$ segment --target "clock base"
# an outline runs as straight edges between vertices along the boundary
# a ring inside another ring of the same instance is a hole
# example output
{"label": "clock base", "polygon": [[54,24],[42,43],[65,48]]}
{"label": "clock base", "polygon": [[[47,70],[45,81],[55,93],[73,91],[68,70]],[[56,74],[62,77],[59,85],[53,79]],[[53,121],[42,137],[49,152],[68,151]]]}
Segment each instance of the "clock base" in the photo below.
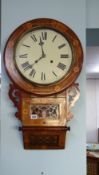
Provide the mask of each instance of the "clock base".
{"label": "clock base", "polygon": [[10,87],[9,92],[9,96],[18,110],[15,115],[21,121],[22,125],[23,126],[19,128],[23,133],[23,137],[24,149],[64,149],[65,145],[66,133],[70,128],[66,126],[68,121],[73,117],[73,116],[70,110],[72,106],[74,106],[75,103],[78,99],[80,94],[79,91],[78,84],[75,84],[70,87],[66,90],[60,93],[51,96],[47,96],[41,97],[33,95],[35,94],[30,94],[19,89],[15,84],[11,84]]}
{"label": "clock base", "polygon": [[23,134],[24,145],[24,149],[64,149],[65,147],[66,131],[70,130],[70,127],[63,127],[65,126],[59,127],[28,127],[24,126],[18,129],[21,130],[22,130]]}

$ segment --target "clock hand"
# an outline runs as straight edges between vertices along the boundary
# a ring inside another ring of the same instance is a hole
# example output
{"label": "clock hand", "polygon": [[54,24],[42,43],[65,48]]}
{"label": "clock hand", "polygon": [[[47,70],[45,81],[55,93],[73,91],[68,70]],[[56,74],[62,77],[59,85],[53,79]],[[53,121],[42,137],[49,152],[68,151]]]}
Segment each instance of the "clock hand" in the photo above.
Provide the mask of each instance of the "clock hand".
{"label": "clock hand", "polygon": [[40,58],[36,60],[35,61],[32,65],[33,66],[37,63],[42,59],[46,57],[46,54],[44,53],[43,46],[44,42],[42,40],[40,36],[40,43],[39,44],[41,47],[42,54]]}
{"label": "clock hand", "polygon": [[46,54],[44,53],[43,46],[44,42],[42,40],[40,36],[40,43],[39,44],[41,47],[42,54],[41,57],[34,61],[34,63],[29,65],[29,67],[28,65],[26,69],[30,68],[34,68],[32,67],[42,59],[46,57]]}
{"label": "clock hand", "polygon": [[41,38],[40,36],[40,41],[39,45],[41,46],[42,56],[45,57],[45,54],[43,48],[44,43]]}
{"label": "clock hand", "polygon": [[42,59],[46,57],[45,53],[44,55],[42,55],[39,59],[35,60],[33,64],[29,65],[30,69],[31,68]]}
{"label": "clock hand", "polygon": [[41,58],[37,58],[39,59],[35,60],[33,64],[29,64],[27,61],[25,65],[23,63],[23,67],[26,67],[24,69],[25,71],[29,69],[32,69],[35,64],[36,64],[42,59],[46,57],[46,55],[43,50],[43,46],[44,42],[43,43],[41,38],[40,36],[40,41],[39,45],[41,46],[42,54],[40,57]]}
{"label": "clock hand", "polygon": [[42,55],[39,59],[35,60],[35,61],[32,65],[36,64],[37,63],[43,58],[45,58],[45,55]]}

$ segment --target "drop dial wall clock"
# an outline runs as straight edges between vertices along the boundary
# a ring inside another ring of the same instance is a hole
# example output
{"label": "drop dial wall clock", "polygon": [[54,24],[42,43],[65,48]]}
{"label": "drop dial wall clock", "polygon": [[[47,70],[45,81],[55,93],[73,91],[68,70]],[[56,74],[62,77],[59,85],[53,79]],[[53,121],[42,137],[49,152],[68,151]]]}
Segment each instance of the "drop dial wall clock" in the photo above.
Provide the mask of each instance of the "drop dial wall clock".
{"label": "drop dial wall clock", "polygon": [[18,109],[18,113],[15,115],[22,121],[22,125],[21,129],[23,132],[24,147],[32,149],[55,148],[64,148],[66,130],[68,129],[67,124],[68,117],[69,111],[68,101],[69,91],[67,90],[77,87],[74,83],[78,76],[81,70],[82,66],[83,58],[83,54],[81,44],[77,36],[69,27],[62,23],[52,19],[42,18],[29,21],[25,23],[20,26],[12,33],[7,42],[5,49],[4,55],[5,65],[7,72],[13,83],[10,87],[9,93],[10,97],[14,102]]}

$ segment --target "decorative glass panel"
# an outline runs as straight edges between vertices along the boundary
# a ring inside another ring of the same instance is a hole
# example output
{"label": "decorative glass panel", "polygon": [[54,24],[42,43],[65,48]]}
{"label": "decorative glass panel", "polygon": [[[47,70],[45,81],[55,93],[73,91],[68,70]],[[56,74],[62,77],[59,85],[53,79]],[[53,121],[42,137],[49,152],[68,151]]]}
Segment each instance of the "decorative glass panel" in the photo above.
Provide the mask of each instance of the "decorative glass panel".
{"label": "decorative glass panel", "polygon": [[31,108],[31,119],[39,119],[37,118],[41,119],[44,118],[53,119],[54,120],[59,119],[59,105],[57,104],[48,104],[40,105],[36,104],[38,105],[32,105]]}

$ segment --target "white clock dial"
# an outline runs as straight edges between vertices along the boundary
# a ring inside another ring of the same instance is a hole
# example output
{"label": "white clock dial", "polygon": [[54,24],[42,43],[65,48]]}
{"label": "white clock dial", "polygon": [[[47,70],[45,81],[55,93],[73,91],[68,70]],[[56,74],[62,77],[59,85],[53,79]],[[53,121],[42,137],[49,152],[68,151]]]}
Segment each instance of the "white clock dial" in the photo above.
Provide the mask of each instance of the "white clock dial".
{"label": "white clock dial", "polygon": [[72,65],[73,60],[71,47],[67,39],[60,33],[51,29],[36,29],[25,34],[17,43],[15,49],[15,63],[18,70],[26,79],[32,82],[42,85],[46,85],[55,83],[60,80],[65,76],[67,76],[70,69]]}

